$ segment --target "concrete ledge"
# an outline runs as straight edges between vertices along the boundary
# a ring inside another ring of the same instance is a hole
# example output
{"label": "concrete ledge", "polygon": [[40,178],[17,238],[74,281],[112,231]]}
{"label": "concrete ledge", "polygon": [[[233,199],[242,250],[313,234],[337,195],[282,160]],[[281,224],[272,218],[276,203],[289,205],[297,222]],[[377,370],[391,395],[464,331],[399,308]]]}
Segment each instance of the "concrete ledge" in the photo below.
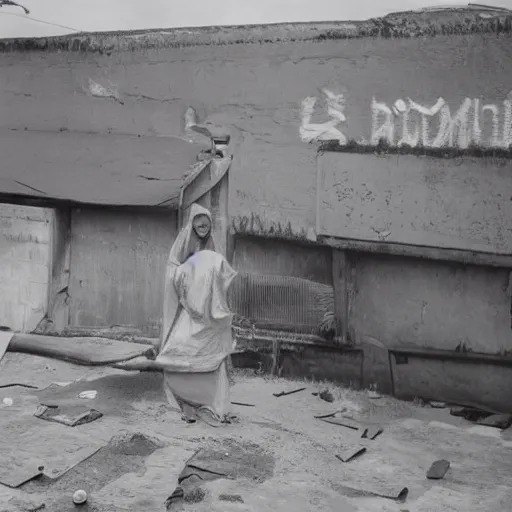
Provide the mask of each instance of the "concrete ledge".
{"label": "concrete ledge", "polygon": [[254,334],[249,338],[241,335],[239,330],[237,338],[237,353],[233,354],[232,359],[234,367],[252,369],[286,378],[306,378],[320,381],[327,380],[357,389],[361,388],[363,384],[363,366],[364,354],[362,349],[350,346],[322,344],[314,341],[305,336],[303,340],[295,334],[293,340],[285,339],[289,333],[269,332],[262,335]]}
{"label": "concrete ledge", "polygon": [[429,400],[436,400],[444,402],[477,407],[494,412],[505,413],[512,413],[512,370],[509,366],[510,359],[506,360],[508,364],[502,364],[505,360],[497,361],[491,355],[487,361],[478,358],[478,354],[468,354],[453,352],[443,359],[432,357],[432,353],[427,351],[423,353],[408,348],[407,353],[390,352],[390,361],[394,391],[394,395],[398,398],[409,400],[418,397]]}
{"label": "concrete ledge", "polygon": [[108,54],[115,52],[195,46],[211,46],[235,44],[280,44],[292,42],[321,42],[366,37],[397,38],[428,37],[443,35],[454,36],[481,33],[503,34],[512,32],[512,11],[505,9],[492,9],[477,6],[471,7],[461,6],[448,9],[398,12],[383,17],[360,21],[274,24],[262,25],[168,28],[146,30],[93,33],[79,33],[57,37],[5,39],[0,41],[0,52],[25,51],[60,51]]}
{"label": "concrete ledge", "polygon": [[279,376],[287,378],[305,378],[320,381],[325,380],[356,389],[360,389],[363,384],[363,352],[359,349],[348,349],[335,347],[315,346],[286,343],[281,345],[278,360]]}

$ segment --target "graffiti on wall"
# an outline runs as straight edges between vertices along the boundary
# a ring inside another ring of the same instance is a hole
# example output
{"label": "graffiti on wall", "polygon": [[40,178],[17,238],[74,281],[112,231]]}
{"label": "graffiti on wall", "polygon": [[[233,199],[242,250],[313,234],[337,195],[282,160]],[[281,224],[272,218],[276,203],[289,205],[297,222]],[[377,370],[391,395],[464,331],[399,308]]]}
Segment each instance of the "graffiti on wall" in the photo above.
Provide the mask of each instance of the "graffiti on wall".
{"label": "graffiti on wall", "polygon": [[311,122],[318,99],[315,97],[307,97],[302,101],[300,135],[303,141],[308,142],[318,141],[337,140],[341,146],[347,143],[347,139],[340,129],[340,125],[347,120],[344,113],[345,107],[345,99],[343,94],[335,94],[326,89],[322,89],[327,108],[327,114],[330,119],[323,123],[313,123]]}
{"label": "graffiti on wall", "polygon": [[[384,102],[379,101],[374,97],[371,102],[371,126],[369,144],[375,145],[383,140],[391,146],[402,146],[435,148],[452,147],[463,149],[473,146],[483,146],[495,148],[509,149],[512,145],[512,90],[500,104],[483,103],[480,98],[465,98],[462,103],[454,108],[440,96],[435,103],[428,105],[421,104],[409,98],[396,100],[391,106]],[[328,120],[322,123],[311,123],[318,101],[318,97],[309,97],[304,99],[301,106],[301,114],[300,137],[305,142],[336,140],[341,145],[347,144],[347,137],[341,130],[341,125],[347,121],[345,114],[345,97],[324,89]]]}

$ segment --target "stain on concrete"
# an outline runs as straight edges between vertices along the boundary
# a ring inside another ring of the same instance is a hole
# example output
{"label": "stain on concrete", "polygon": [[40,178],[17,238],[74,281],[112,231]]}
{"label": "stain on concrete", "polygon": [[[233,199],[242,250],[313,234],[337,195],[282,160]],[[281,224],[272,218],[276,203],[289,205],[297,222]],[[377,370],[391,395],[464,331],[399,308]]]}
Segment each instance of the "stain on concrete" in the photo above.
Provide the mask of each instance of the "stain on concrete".
{"label": "stain on concrete", "polygon": [[[39,494],[45,492],[47,497],[45,501],[46,509],[50,511],[61,511],[74,510],[70,497],[74,491],[81,489],[85,490],[89,496],[94,496],[95,492],[128,473],[145,474],[145,460],[156,450],[163,447],[163,443],[140,433],[136,433],[113,437],[110,442],[91,457],[73,468],[58,479],[52,479],[44,476],[28,483],[23,486],[23,491],[29,494]],[[89,512],[103,510],[92,505],[85,507]]]}
{"label": "stain on concrete", "polygon": [[190,474],[199,474],[203,482],[221,478],[234,479],[245,479],[257,483],[261,483],[272,477],[275,464],[274,456],[255,443],[228,438],[218,441],[211,440],[209,444],[197,452],[188,462],[178,479],[183,487]]}
{"label": "stain on concrete", "polygon": [[262,236],[266,238],[285,240],[294,240],[309,244],[315,244],[309,238],[305,229],[293,230],[291,222],[285,223],[268,221],[257,214],[251,213],[250,215],[244,216],[237,216],[232,219],[232,229],[235,234],[246,234]]}
{"label": "stain on concrete", "polygon": [[368,144],[362,144],[352,139],[345,144],[341,145],[337,140],[321,142],[318,146],[317,150],[319,154],[330,152],[349,153],[384,155],[414,155],[420,157],[427,157],[453,159],[466,157],[473,158],[481,158],[492,159],[488,163],[500,166],[509,164],[502,161],[512,159],[512,147],[508,149],[502,148],[495,148],[473,145],[465,149],[454,147],[445,147],[435,148],[407,145],[393,146],[383,139],[376,145]]}
{"label": "stain on concrete", "polygon": [[162,386],[162,374],[143,372],[134,374],[118,375],[111,375],[94,380],[85,382],[81,381],[75,382],[63,388],[53,386],[36,393],[40,402],[49,405],[57,405],[61,406],[79,404],[83,405],[83,400],[77,397],[80,392],[93,389],[97,391],[96,398],[86,401],[89,406],[101,412],[107,410],[110,416],[127,417],[141,401],[160,402],[165,403],[165,398]]}

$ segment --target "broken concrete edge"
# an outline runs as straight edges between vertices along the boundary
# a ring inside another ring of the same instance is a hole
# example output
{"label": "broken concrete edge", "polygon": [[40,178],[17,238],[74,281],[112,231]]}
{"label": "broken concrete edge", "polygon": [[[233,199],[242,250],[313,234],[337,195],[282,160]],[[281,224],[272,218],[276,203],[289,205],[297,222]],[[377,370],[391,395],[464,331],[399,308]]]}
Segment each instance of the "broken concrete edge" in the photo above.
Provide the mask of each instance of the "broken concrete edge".
{"label": "broken concrete edge", "polygon": [[245,44],[277,44],[299,42],[322,42],[333,40],[364,38],[407,38],[446,35],[461,35],[485,33],[499,34],[512,32],[512,10],[494,10],[483,7],[472,7],[462,6],[458,8],[393,13],[381,18],[375,18],[362,21],[298,23],[255,25],[154,29],[134,31],[75,33],[68,35],[43,38],[21,38],[0,40],[0,52],[51,51],[85,52],[107,54],[114,52],[133,51],[179,47]]}
{"label": "broken concrete edge", "polygon": [[95,337],[124,342],[136,343],[143,345],[150,345],[158,348],[160,341],[159,337],[154,337],[144,336],[140,330],[123,329],[119,330],[112,328],[71,328],[61,331],[54,331],[50,330],[43,332],[35,331],[30,334],[35,334],[60,338]]}

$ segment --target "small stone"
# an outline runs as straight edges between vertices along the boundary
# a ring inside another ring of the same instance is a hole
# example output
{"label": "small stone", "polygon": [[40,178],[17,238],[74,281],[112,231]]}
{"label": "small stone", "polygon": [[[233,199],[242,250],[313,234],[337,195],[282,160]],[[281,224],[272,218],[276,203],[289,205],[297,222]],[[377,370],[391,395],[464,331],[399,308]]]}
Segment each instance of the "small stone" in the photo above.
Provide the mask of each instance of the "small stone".
{"label": "small stone", "polygon": [[445,402],[435,401],[431,401],[429,402],[431,407],[434,408],[442,409],[446,407],[446,403]]}
{"label": "small stone", "polygon": [[382,427],[376,426],[368,426],[370,427],[365,428],[361,437],[366,438],[372,440],[376,439],[383,431]]}
{"label": "small stone", "polygon": [[477,421],[477,424],[487,426],[493,427],[501,429],[505,429],[509,428],[512,424],[512,414],[495,414],[481,419]]}
{"label": "small stone", "polygon": [[469,421],[473,421],[474,422],[486,417],[491,416],[491,413],[470,407],[454,407],[450,409],[450,415],[458,417],[462,417]]}
{"label": "small stone", "polygon": [[72,499],[74,504],[78,505],[80,504],[84,504],[87,500],[87,495],[86,491],[82,490],[77,490],[73,495]]}
{"label": "small stone", "polygon": [[427,479],[433,479],[438,480],[443,478],[450,467],[450,462],[446,460],[442,459],[443,460],[438,460],[433,463],[427,473]]}
{"label": "small stone", "polygon": [[323,400],[327,402],[332,403],[334,400],[332,393],[328,390],[327,389],[319,393],[319,397]]}
{"label": "small stone", "polygon": [[236,503],[244,503],[244,501],[241,495],[235,494],[220,494],[218,498],[220,501],[224,501]]}

